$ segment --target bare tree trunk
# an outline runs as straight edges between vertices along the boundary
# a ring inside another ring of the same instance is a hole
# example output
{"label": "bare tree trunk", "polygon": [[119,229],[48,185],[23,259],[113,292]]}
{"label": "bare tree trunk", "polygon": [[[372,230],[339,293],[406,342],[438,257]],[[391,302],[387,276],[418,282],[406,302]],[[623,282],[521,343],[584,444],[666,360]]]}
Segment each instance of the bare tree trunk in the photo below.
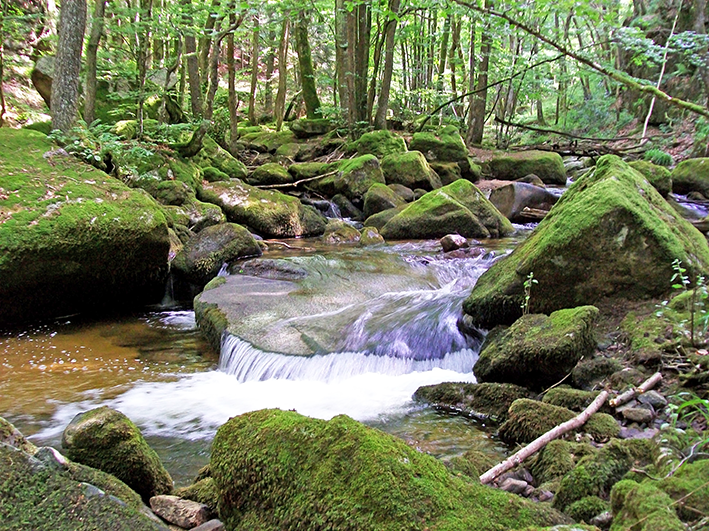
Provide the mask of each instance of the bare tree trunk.
{"label": "bare tree trunk", "polygon": [[[184,24],[188,27],[185,36],[185,55],[187,66],[188,81],[193,119],[201,119],[202,115],[202,107],[201,84],[199,70],[199,63],[197,55],[196,39],[194,35],[194,28],[192,28],[193,20],[190,14],[184,14]],[[184,5],[187,10],[191,10],[191,0],[182,0]]]}
{"label": "bare tree trunk", "polygon": [[[471,104],[472,124],[466,136],[466,142],[469,144],[478,144],[482,143],[485,119],[486,117],[487,92],[489,63],[492,46],[492,37],[490,33],[489,27],[484,27],[481,39],[481,59],[478,67],[477,80],[475,90],[477,91]],[[485,4],[486,8],[491,8],[491,0],[486,0]]]}
{"label": "bare tree trunk", "polygon": [[[235,51],[234,42],[234,35],[231,31],[227,36],[227,62],[228,94],[228,104],[230,127],[229,150],[232,155],[236,154],[237,141],[239,137],[238,130],[238,117],[237,112],[239,103],[236,92],[236,87],[235,76],[236,72],[234,55]],[[234,25],[236,18],[232,8],[229,17],[229,24]]]}
{"label": "bare tree trunk", "polygon": [[218,17],[216,11],[220,4],[220,0],[212,0],[210,12],[204,24],[203,33],[198,42],[199,50],[198,60],[200,77],[201,81],[206,84],[209,77],[209,59],[212,48],[213,34],[215,30],[215,26]]}
{"label": "bare tree trunk", "polygon": [[[211,45],[211,49],[208,74],[209,82],[205,103],[204,118],[207,120],[211,120],[213,115],[214,97],[215,97],[219,82],[218,73],[218,68],[220,57],[221,43],[221,39],[217,38],[214,38],[210,41]],[[213,27],[215,31],[219,31],[221,21],[216,21]]]}
{"label": "bare tree trunk", "polygon": [[472,129],[475,115],[473,111],[474,109],[475,96],[474,92],[475,88],[475,73],[476,69],[475,46],[475,38],[476,28],[475,19],[471,20],[470,37],[469,64],[468,92],[470,93],[468,101],[468,111],[466,129],[466,139],[468,138]]}
{"label": "bare tree trunk", "polygon": [[[182,40],[179,36],[175,45],[175,58],[172,65],[166,67],[166,71],[165,82],[163,88],[163,95],[160,108],[158,115],[158,119],[159,123],[167,123],[169,120],[168,105],[168,100],[170,99],[169,90],[170,80],[172,76],[177,70],[181,66],[181,62],[183,46]],[[181,113],[182,106],[181,103],[178,105]],[[180,79],[183,84],[185,79]],[[184,69],[182,71],[184,74]]]}
{"label": "bare tree trunk", "polygon": [[287,62],[289,35],[289,19],[286,15],[283,21],[280,41],[278,53],[278,69],[279,73],[278,84],[278,89],[274,108],[274,112],[278,131],[280,131],[283,123],[284,116],[287,85]]}
{"label": "bare tree trunk", "polygon": [[349,20],[352,16],[348,13],[345,0],[336,0],[335,5],[336,60],[337,68],[337,84],[340,107],[345,112],[349,123],[353,123],[353,116],[352,99],[354,87],[353,86],[353,75],[351,57],[350,25]]}
{"label": "bare tree trunk", "polygon": [[275,64],[275,45],[276,33],[274,29],[269,29],[267,47],[267,52],[265,60],[266,64],[266,81],[264,89],[264,113],[268,115],[273,113],[273,90],[272,81]]}
{"label": "bare tree trunk", "polygon": [[251,61],[251,79],[249,99],[249,108],[248,113],[250,125],[257,125],[256,110],[256,94],[258,78],[258,67],[259,45],[259,29],[260,23],[258,13],[253,18],[252,48]]}
{"label": "bare tree trunk", "polygon": [[61,8],[58,31],[59,37],[56,56],[51,98],[52,106],[52,128],[68,133],[75,124],[78,113],[78,100],[82,49],[86,23],[86,0],[64,0]]}
{"label": "bare tree trunk", "polygon": [[137,46],[138,52],[136,60],[138,68],[137,78],[138,90],[138,139],[142,138],[144,131],[144,113],[145,91],[145,85],[147,73],[147,65],[149,57],[150,43],[149,32],[148,28],[152,17],[152,0],[139,0],[140,9],[136,16],[137,29]]}
{"label": "bare tree trunk", "polygon": [[6,104],[3,86],[4,76],[4,47],[5,35],[3,30],[5,14],[7,9],[7,0],[2,0],[0,3],[0,127],[4,126],[4,116],[6,112]]}
{"label": "bare tree trunk", "polygon": [[377,112],[374,121],[374,127],[377,129],[386,129],[386,121],[393,70],[395,43],[395,38],[398,14],[400,5],[400,0],[389,0],[389,15],[385,35],[385,55],[382,82],[378,103]]}
{"label": "bare tree trunk", "polygon": [[311,50],[308,38],[308,15],[305,10],[300,10],[295,29],[295,40],[299,63],[301,78],[301,83],[306,112],[307,117],[311,119],[321,117],[320,104],[315,81],[315,75],[312,62]]}
{"label": "bare tree trunk", "polygon": [[369,64],[369,56],[371,32],[371,5],[369,1],[362,0],[357,6],[355,10],[357,14],[356,19],[356,38],[354,67],[355,121],[360,122],[368,122],[369,118],[367,115],[367,83]]}
{"label": "bare tree trunk", "polygon": [[86,57],[86,76],[84,102],[84,118],[87,124],[91,124],[95,118],[95,109],[97,90],[97,52],[99,47],[103,29],[105,6],[105,0],[95,0],[94,10],[91,27],[90,36],[87,44]]}
{"label": "bare tree trunk", "polygon": [[439,93],[443,91],[444,83],[444,77],[448,52],[448,45],[451,29],[452,14],[448,14],[444,22],[442,40],[439,53],[439,60],[437,74],[437,80],[436,87]]}
{"label": "bare tree trunk", "polygon": [[383,27],[379,27],[373,55],[373,65],[372,74],[369,83],[367,98],[367,112],[368,122],[372,116],[377,85],[381,63],[382,50],[385,42],[388,18]]}

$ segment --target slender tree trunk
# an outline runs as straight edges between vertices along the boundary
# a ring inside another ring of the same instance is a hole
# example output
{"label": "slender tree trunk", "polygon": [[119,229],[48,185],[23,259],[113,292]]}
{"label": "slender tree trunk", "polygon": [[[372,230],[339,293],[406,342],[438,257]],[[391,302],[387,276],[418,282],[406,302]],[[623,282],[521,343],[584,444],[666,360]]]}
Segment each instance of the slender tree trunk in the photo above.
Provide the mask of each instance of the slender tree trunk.
{"label": "slender tree trunk", "polygon": [[212,48],[213,34],[215,30],[215,25],[217,21],[217,10],[221,0],[212,0],[210,11],[204,24],[202,35],[199,39],[198,45],[199,49],[199,59],[198,59],[200,78],[202,82],[206,84],[209,77],[209,59]]}
{"label": "slender tree trunk", "polygon": [[438,64],[436,88],[439,93],[443,91],[444,83],[444,77],[448,52],[448,44],[450,37],[451,29],[452,13],[446,16],[443,28],[443,32],[439,54],[439,60]]}
{"label": "slender tree trunk", "polygon": [[75,124],[78,113],[78,100],[82,49],[86,23],[86,0],[64,0],[61,8],[58,31],[59,37],[56,56],[51,98],[52,106],[52,128],[68,133]]}
{"label": "slender tree trunk", "polygon": [[434,7],[429,13],[428,26],[428,43],[426,47],[427,51],[427,64],[426,73],[423,85],[427,88],[431,88],[432,86],[433,76],[435,68],[435,38],[437,30],[437,24],[438,18],[437,11]]}
{"label": "slender tree trunk", "polygon": [[354,63],[355,122],[368,122],[369,118],[367,115],[367,83],[369,64],[369,58],[371,31],[371,5],[369,1],[361,1],[356,8],[356,41],[354,53],[355,58]]}
{"label": "slender tree trunk", "polygon": [[[159,123],[169,123],[168,102],[170,96],[169,92],[170,80],[172,76],[177,70],[181,66],[181,62],[183,46],[182,40],[179,36],[175,44],[175,58],[171,66],[166,66],[166,71],[165,82],[163,88],[163,94],[158,119]],[[181,81],[184,89],[184,76],[181,76]],[[182,106],[181,103],[178,104],[181,113]],[[184,74],[184,69],[182,69],[182,73]]]}
{"label": "slender tree trunk", "polygon": [[105,6],[105,0],[95,0],[94,10],[92,19],[90,35],[87,45],[86,54],[86,77],[84,101],[84,118],[87,124],[91,124],[95,118],[95,107],[97,91],[97,52],[99,47],[103,29]]}
{"label": "slender tree trunk", "polygon": [[257,125],[256,110],[256,94],[258,78],[259,39],[259,35],[260,23],[258,13],[253,18],[252,46],[251,65],[251,79],[249,99],[249,109],[248,113],[250,125]]}
{"label": "slender tree trunk", "polygon": [[390,14],[385,33],[386,44],[385,45],[385,55],[382,82],[374,124],[376,129],[386,129],[386,119],[388,108],[393,69],[395,45],[395,38],[398,14],[400,5],[400,0],[389,0],[389,10]]}
{"label": "slender tree trunk", "polygon": [[273,114],[273,85],[272,80],[274,72],[276,51],[275,53],[275,47],[276,33],[274,29],[269,29],[268,36],[267,52],[265,60],[266,64],[266,81],[264,89],[264,113],[268,115]]}
{"label": "slender tree trunk", "polygon": [[[451,91],[453,97],[457,97],[457,83],[456,72],[459,60],[458,55],[460,44],[461,22],[454,17],[452,23],[451,40],[451,44],[449,56],[449,62],[451,73]],[[462,113],[461,104],[459,103],[452,106],[457,116],[461,117]]]}
{"label": "slender tree trunk", "polygon": [[[486,117],[487,93],[489,63],[492,46],[492,37],[488,26],[483,29],[481,37],[481,56],[477,71],[477,79],[475,90],[478,91],[475,95],[471,105],[472,123],[466,136],[466,142],[469,144],[478,144],[482,143],[485,119]],[[486,8],[490,8],[491,4],[490,0],[486,0],[485,4]]]}
{"label": "slender tree trunk", "polygon": [[138,138],[142,138],[144,131],[144,106],[145,98],[145,86],[150,47],[149,29],[152,16],[152,0],[140,0],[139,4],[140,8],[136,17],[137,27],[137,44],[138,52],[137,56],[138,76],[137,82],[138,86]]}
{"label": "slender tree trunk", "polygon": [[376,95],[376,91],[381,63],[382,50],[385,43],[387,22],[385,22],[384,27],[380,27],[377,36],[375,47],[373,54],[373,65],[372,74],[369,83],[367,98],[367,115],[368,121],[371,120],[373,112],[374,102]]}
{"label": "slender tree trunk", "polygon": [[[214,100],[219,83],[218,72],[218,67],[220,58],[221,40],[217,38],[214,38],[210,41],[212,49],[210,55],[208,75],[209,79],[208,88],[205,103],[204,119],[211,120],[213,115]],[[215,21],[214,30],[218,32],[220,28],[220,21]]]}
{"label": "slender tree trunk", "polygon": [[312,62],[311,50],[308,38],[308,22],[309,14],[304,10],[300,10],[295,29],[295,39],[300,69],[303,98],[305,104],[307,117],[311,119],[318,118],[322,116],[320,109],[321,105],[318,97],[314,70]]}
{"label": "slender tree trunk", "polygon": [[[706,12],[707,0],[694,0],[693,5],[694,22],[693,27],[694,32],[700,35],[704,35],[707,33],[706,28]],[[709,49],[705,45],[697,54],[703,59],[697,70],[698,75],[704,87],[705,101],[709,99]]]}
{"label": "slender tree trunk", "polygon": [[0,127],[4,126],[4,116],[6,112],[6,104],[3,86],[4,76],[4,40],[5,42],[4,23],[5,15],[7,8],[7,0],[2,0],[0,3]]}
{"label": "slender tree trunk", "polygon": [[354,119],[352,102],[353,100],[353,74],[351,58],[351,42],[350,38],[351,34],[349,30],[351,25],[349,21],[351,17],[347,9],[345,0],[335,0],[335,29],[336,37],[335,41],[336,49],[337,79],[337,84],[340,106],[347,119],[348,123],[352,123]]}
{"label": "slender tree trunk", "polygon": [[[239,103],[236,91],[236,80],[235,76],[236,72],[234,55],[235,51],[234,42],[234,33],[230,32],[227,36],[227,49],[226,54],[228,86],[228,106],[230,126],[229,151],[234,156],[236,152],[237,142],[239,137],[238,130],[238,105]],[[234,25],[237,20],[232,7],[229,17],[229,21],[230,27]]]}
{"label": "slender tree trunk", "polygon": [[[191,14],[187,13],[184,16],[184,23],[187,28],[185,36],[185,55],[187,66],[188,81],[193,119],[201,119],[202,115],[202,104],[201,85],[199,69],[199,61],[197,55],[196,39],[194,35],[193,20]],[[191,12],[191,0],[182,0],[187,12]]]}
{"label": "slender tree trunk", "polygon": [[280,131],[283,123],[284,116],[287,85],[287,61],[290,23],[286,13],[282,25],[281,35],[278,53],[278,70],[279,74],[278,81],[278,89],[274,108],[274,112],[278,131]]}

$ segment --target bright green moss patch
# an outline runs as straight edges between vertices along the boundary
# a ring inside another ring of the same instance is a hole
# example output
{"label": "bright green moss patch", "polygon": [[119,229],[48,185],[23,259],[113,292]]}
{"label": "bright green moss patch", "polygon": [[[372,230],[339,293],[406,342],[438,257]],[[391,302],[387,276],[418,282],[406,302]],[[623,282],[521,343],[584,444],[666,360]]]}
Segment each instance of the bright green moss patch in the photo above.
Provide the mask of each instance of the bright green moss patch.
{"label": "bright green moss patch", "polygon": [[197,481],[188,487],[178,489],[173,493],[182,498],[183,498],[207,505],[213,512],[217,511],[218,495],[213,478],[207,477]]}
{"label": "bright green moss patch", "polygon": [[564,440],[554,440],[549,443],[526,463],[533,475],[537,483],[541,484],[552,481],[563,476],[572,470],[579,459],[587,455],[591,454],[596,451],[589,443],[575,443]]}
{"label": "bright green moss patch", "polygon": [[360,202],[371,186],[376,183],[384,184],[385,180],[378,159],[373,155],[369,154],[346,160],[341,163],[339,173],[333,177],[332,183],[335,193],[339,193],[344,195],[350,200],[356,202]]}
{"label": "bright green moss patch", "polygon": [[[628,529],[635,531],[681,531],[685,528],[674,511],[672,498],[651,482],[645,482],[633,486],[623,481],[622,506],[620,502],[621,493],[614,490],[612,497],[615,516],[610,531],[624,531]],[[616,514],[615,510],[616,507],[620,507]]]}
{"label": "bright green moss patch", "polygon": [[527,151],[516,153],[510,153],[494,157],[489,164],[496,179],[513,181],[531,174],[537,175],[545,184],[566,185],[566,173],[561,156],[556,152],[534,151]]}
{"label": "bright green moss patch", "polygon": [[534,285],[530,311],[537,313],[550,313],[558,309],[594,303],[607,297],[619,295],[631,300],[643,299],[664,294],[671,288],[672,262],[678,258],[691,274],[709,269],[709,247],[704,236],[687,222],[679,217],[647,180],[617,157],[605,156],[600,159],[595,171],[579,179],[560,199],[534,232],[508,256],[496,262],[479,280],[463,307],[476,325],[489,328],[497,324],[510,324],[520,316],[524,293],[523,283],[531,271],[539,283]]}
{"label": "bright green moss patch", "polygon": [[531,525],[551,525],[562,521],[558,514],[518,497],[451,475],[442,463],[411,448],[403,441],[342,416],[326,421],[307,418],[291,411],[262,410],[233,418],[219,429],[214,441],[210,466],[219,495],[219,515],[229,529],[256,531],[282,529],[335,529],[343,531],[479,530],[517,529]]}
{"label": "bright green moss patch", "polygon": [[410,152],[390,154],[382,159],[381,165],[387,184],[400,184],[412,189],[420,188],[428,191],[442,187],[441,181],[437,174],[432,170],[423,154],[417,151],[410,151]]}
{"label": "bright green moss patch", "polygon": [[565,511],[574,521],[590,523],[592,518],[610,509],[610,504],[596,496],[588,496],[569,505]]}
{"label": "bright green moss patch", "polygon": [[638,171],[648,180],[663,197],[666,197],[672,190],[672,182],[671,173],[667,168],[652,163],[648,161],[638,160],[629,163],[629,166]]}
{"label": "bright green moss patch", "polygon": [[578,412],[582,411],[592,403],[599,393],[597,390],[593,392],[580,390],[567,387],[557,387],[549,391],[544,395],[543,402],[562,407]]}
{"label": "bright green moss patch", "polygon": [[701,193],[705,197],[709,197],[709,158],[694,158],[680,162],[673,170],[671,175],[674,192],[680,194],[687,194],[694,191]]}
{"label": "bright green moss patch", "polygon": [[394,134],[387,130],[378,130],[365,133],[354,143],[354,145],[359,155],[373,155],[380,160],[389,155],[407,152],[407,148],[404,139]]}

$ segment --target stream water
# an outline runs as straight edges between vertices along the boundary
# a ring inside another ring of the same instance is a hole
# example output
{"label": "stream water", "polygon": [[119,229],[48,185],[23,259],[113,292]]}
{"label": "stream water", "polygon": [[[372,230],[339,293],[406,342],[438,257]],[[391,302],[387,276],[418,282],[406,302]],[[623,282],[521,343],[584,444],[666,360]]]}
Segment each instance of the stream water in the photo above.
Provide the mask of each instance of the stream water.
{"label": "stream water", "polygon": [[462,302],[478,278],[498,256],[507,252],[531,227],[520,227],[516,238],[485,242],[481,254],[465,258],[446,259],[435,242],[415,242],[383,246],[376,251],[349,247],[323,247],[303,239],[289,243],[293,249],[269,253],[269,257],[293,261],[310,272],[311,281],[357,283],[360,271],[394,270],[405,282],[395,281],[396,291],[383,290],[365,301],[349,304],[347,290],[336,287],[331,295],[342,299],[341,309],[326,314],[306,315],[300,318],[341,330],[339,351],[331,354],[302,357],[262,352],[232,335],[225,338],[220,356],[212,352],[196,327],[192,310],[158,307],[136,315],[98,321],[80,317],[69,317],[23,330],[0,333],[0,412],[39,445],[59,446],[63,429],[77,413],[104,404],[122,411],[137,424],[160,455],[178,485],[188,484],[208,460],[210,441],[219,426],[232,416],[262,408],[294,409],[304,414],[326,419],[342,413],[401,437],[412,445],[439,457],[454,456],[471,447],[498,454],[505,449],[486,434],[483,426],[474,420],[441,414],[412,402],[411,396],[419,386],[448,381],[474,381],[472,370],[480,343],[461,334],[457,327]]}

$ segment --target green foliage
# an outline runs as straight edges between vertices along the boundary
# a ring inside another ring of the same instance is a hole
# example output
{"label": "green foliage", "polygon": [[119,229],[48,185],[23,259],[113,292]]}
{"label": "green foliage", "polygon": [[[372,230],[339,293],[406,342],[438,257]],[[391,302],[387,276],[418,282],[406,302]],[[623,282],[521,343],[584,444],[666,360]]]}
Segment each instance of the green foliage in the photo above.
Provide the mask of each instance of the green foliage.
{"label": "green foliage", "polygon": [[529,312],[530,303],[531,299],[531,289],[534,284],[538,284],[538,280],[534,279],[534,275],[531,270],[524,282],[524,299],[521,305],[522,315],[527,315]]}
{"label": "green foliage", "polygon": [[674,164],[674,160],[671,155],[661,150],[661,149],[654,148],[645,152],[643,159],[657,165],[666,167]]}

